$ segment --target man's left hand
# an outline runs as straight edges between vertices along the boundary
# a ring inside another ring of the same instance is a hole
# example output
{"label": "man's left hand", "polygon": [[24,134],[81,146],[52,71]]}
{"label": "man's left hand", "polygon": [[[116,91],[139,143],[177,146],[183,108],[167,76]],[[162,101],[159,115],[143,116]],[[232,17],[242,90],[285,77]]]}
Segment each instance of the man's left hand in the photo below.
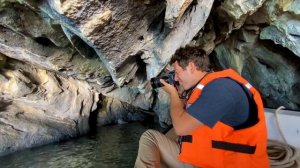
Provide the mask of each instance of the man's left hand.
{"label": "man's left hand", "polygon": [[164,80],[162,79],[160,79],[160,82],[165,86],[162,87],[164,90],[165,91],[170,95],[174,94],[178,95],[177,89],[172,85],[171,85]]}

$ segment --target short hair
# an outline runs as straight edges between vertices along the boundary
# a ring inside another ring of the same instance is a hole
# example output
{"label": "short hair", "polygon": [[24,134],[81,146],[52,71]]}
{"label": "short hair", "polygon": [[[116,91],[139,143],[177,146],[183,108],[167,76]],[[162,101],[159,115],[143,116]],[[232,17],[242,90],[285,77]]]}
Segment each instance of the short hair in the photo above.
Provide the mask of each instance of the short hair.
{"label": "short hair", "polygon": [[203,70],[201,71],[209,72],[210,70],[210,63],[209,58],[205,51],[202,49],[195,47],[188,46],[186,47],[177,49],[175,53],[172,57],[170,63],[171,64],[175,63],[177,61],[178,64],[184,69],[188,66],[189,62],[193,62],[198,70]]}

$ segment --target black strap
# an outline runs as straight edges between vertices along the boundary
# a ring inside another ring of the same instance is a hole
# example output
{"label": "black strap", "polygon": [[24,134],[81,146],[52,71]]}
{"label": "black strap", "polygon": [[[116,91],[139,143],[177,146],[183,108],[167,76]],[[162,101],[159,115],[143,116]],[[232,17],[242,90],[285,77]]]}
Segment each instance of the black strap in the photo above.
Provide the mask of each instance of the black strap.
{"label": "black strap", "polygon": [[180,149],[179,147],[180,151],[178,152],[181,153],[182,146],[182,142],[187,142],[192,143],[193,139],[192,135],[187,135],[185,136],[180,136],[178,140],[179,145]]}
{"label": "black strap", "polygon": [[196,87],[208,74],[212,73],[212,71],[208,71],[196,84],[189,89],[184,91],[184,92],[179,96],[181,100],[182,99],[188,100]]}
{"label": "black strap", "polygon": [[256,146],[253,146],[241,144],[232,143],[221,141],[216,141],[212,140],[212,147],[217,149],[221,149],[231,151],[243,153],[250,154],[254,154],[256,149]]}
{"label": "black strap", "polygon": [[192,135],[187,135],[185,136],[181,136],[181,142],[187,142],[192,143],[193,140]]}

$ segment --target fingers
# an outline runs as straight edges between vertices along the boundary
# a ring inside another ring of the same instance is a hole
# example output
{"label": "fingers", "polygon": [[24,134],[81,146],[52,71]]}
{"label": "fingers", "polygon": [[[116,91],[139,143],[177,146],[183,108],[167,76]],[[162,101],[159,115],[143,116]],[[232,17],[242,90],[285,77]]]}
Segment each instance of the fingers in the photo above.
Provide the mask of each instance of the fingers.
{"label": "fingers", "polygon": [[165,91],[169,94],[176,94],[174,93],[178,94],[176,88],[172,85],[171,85],[164,80],[162,79],[160,79],[160,82],[165,86],[162,87],[164,91]]}
{"label": "fingers", "polygon": [[182,94],[184,92],[184,88],[180,85],[177,85],[176,88],[179,94]]}
{"label": "fingers", "polygon": [[168,84],[165,80],[161,79],[160,78],[160,81],[165,87],[167,83]]}

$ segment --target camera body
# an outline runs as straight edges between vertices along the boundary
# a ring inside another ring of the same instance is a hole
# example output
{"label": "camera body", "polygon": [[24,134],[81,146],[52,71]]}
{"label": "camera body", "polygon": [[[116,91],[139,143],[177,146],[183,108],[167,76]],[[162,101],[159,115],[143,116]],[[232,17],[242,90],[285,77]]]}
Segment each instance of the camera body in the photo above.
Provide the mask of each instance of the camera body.
{"label": "camera body", "polygon": [[153,89],[159,88],[164,86],[160,81],[160,79],[162,79],[166,81],[168,83],[175,86],[176,83],[175,78],[175,71],[170,71],[170,72],[166,74],[167,75],[161,77],[157,77],[151,78],[151,85]]}

